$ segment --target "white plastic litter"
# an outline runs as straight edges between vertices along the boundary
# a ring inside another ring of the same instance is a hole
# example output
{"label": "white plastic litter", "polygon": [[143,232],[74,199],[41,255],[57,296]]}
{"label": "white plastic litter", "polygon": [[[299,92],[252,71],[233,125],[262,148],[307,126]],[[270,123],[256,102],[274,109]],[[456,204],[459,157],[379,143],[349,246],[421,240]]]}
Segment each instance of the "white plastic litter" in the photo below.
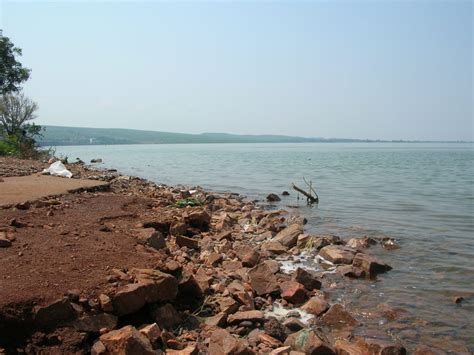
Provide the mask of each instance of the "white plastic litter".
{"label": "white plastic litter", "polygon": [[63,177],[70,178],[72,177],[72,173],[68,170],[67,169],[61,161],[57,161],[53,163],[46,169],[44,169],[42,173],[49,173],[50,175]]}

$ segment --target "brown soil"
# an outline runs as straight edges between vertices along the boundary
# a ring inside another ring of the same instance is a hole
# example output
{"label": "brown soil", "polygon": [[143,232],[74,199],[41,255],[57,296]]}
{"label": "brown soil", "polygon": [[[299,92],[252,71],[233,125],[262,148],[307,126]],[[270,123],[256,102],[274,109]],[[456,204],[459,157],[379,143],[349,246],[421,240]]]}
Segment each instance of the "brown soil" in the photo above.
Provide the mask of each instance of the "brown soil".
{"label": "brown soil", "polygon": [[107,187],[107,183],[92,180],[80,179],[71,179],[37,174],[28,176],[14,177],[4,177],[0,183],[0,206],[10,205],[32,201],[49,196],[59,195],[78,190],[87,190]]}

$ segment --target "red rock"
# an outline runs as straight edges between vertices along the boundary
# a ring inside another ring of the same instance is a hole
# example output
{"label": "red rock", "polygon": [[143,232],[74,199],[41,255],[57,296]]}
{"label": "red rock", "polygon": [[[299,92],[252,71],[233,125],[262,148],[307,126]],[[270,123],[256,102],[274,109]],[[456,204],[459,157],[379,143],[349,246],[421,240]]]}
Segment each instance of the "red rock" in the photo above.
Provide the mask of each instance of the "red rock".
{"label": "red rock", "polygon": [[217,266],[221,263],[222,259],[222,254],[213,252],[211,253],[210,253],[207,259],[207,264],[213,266]]}
{"label": "red rock", "polygon": [[184,217],[187,224],[191,226],[199,229],[202,231],[208,231],[211,220],[211,215],[204,209],[196,209],[191,212]]}
{"label": "red rock", "polygon": [[382,261],[376,258],[363,253],[357,253],[354,258],[352,264],[355,268],[359,268],[367,273],[369,277],[373,277],[380,273],[383,273],[390,270],[392,268],[386,264]]}
{"label": "red rock", "polygon": [[185,273],[179,282],[177,298],[181,301],[187,302],[188,301],[196,301],[202,298],[204,293],[199,284],[193,275]]}
{"label": "red rock", "polygon": [[357,323],[356,319],[347,311],[346,311],[342,305],[338,304],[334,304],[321,318],[321,321],[332,328],[340,329],[342,328],[355,326]]}
{"label": "red rock", "polygon": [[182,321],[181,317],[172,305],[168,303],[168,304],[162,306],[155,310],[155,318],[156,322],[160,327],[161,329],[165,329],[172,330],[176,326]]}
{"label": "red rock", "polygon": [[273,350],[268,354],[270,355],[289,355],[291,350],[291,347],[289,346],[283,346],[278,348],[277,348]]}
{"label": "red rock", "polygon": [[304,288],[300,283],[293,281],[286,281],[281,283],[280,287],[281,289],[281,297],[287,301],[292,303],[296,305],[296,304],[300,304],[304,302],[307,298],[306,292]]}
{"label": "red rock", "polygon": [[400,344],[385,340],[377,339],[365,338],[363,339],[358,339],[356,342],[357,345],[366,349],[369,354],[394,355],[406,355],[406,349]]}
{"label": "red rock", "polygon": [[247,342],[242,339],[236,338],[231,335],[227,330],[221,329],[216,329],[212,334],[210,341],[209,350],[209,354],[214,355],[249,355],[254,353],[249,347]]}
{"label": "red rock", "polygon": [[166,242],[164,237],[162,233],[152,228],[144,228],[135,231],[135,235],[139,243],[148,245],[157,250],[161,249],[166,247]]}
{"label": "red rock", "polygon": [[319,255],[325,259],[335,264],[351,264],[353,260],[356,251],[353,249],[348,247],[337,245],[329,245],[324,247],[319,251]]}
{"label": "red rock", "polygon": [[366,355],[368,350],[355,344],[353,344],[345,340],[337,340],[335,343],[335,348],[337,355]]}
{"label": "red rock", "polygon": [[260,258],[260,254],[250,246],[243,246],[236,248],[237,257],[242,261],[242,265],[247,267],[251,267],[255,266],[258,262]]}
{"label": "red rock", "polygon": [[364,237],[360,238],[351,238],[346,244],[346,246],[356,249],[366,249],[370,247],[371,245],[375,245],[377,242],[373,238],[367,237]]}
{"label": "red rock", "polygon": [[334,350],[327,344],[312,330],[305,329],[296,333],[290,334],[286,340],[284,345],[290,346],[295,350],[304,352],[305,354],[320,355],[331,355],[335,354]]}
{"label": "red rock", "polygon": [[250,270],[248,274],[252,288],[258,296],[269,294],[275,292],[279,290],[278,280],[270,268],[265,263],[261,263]]}
{"label": "red rock", "polygon": [[226,326],[227,322],[227,314],[222,312],[223,313],[220,313],[211,317],[206,318],[205,323],[206,325],[214,327],[219,327],[223,328]]}
{"label": "red rock", "polygon": [[169,230],[170,234],[175,236],[179,235],[183,235],[186,234],[187,230],[187,226],[185,222],[182,220],[175,220],[171,225]]}
{"label": "red rock", "polygon": [[106,328],[110,330],[114,329],[117,325],[118,319],[117,317],[111,314],[105,313],[100,313],[98,314],[87,315],[79,319],[77,319],[72,322],[72,326],[77,330],[81,332],[92,333],[99,333],[102,328]]}
{"label": "red rock", "polygon": [[230,314],[234,313],[238,310],[239,306],[239,304],[237,301],[230,297],[220,297],[216,299],[216,300],[219,306],[221,312],[228,314]]}
{"label": "red rock", "polygon": [[284,246],[290,248],[296,245],[297,243],[297,239],[300,234],[302,234],[303,230],[300,224],[294,223],[289,226],[278,233],[272,240],[280,243]]}
{"label": "red rock", "polygon": [[340,274],[346,277],[353,278],[364,278],[366,277],[366,273],[365,271],[355,267],[351,265],[342,265],[337,268],[336,271]]}
{"label": "red rock", "polygon": [[262,333],[258,335],[258,339],[260,342],[265,344],[273,348],[273,347],[277,347],[282,345],[281,341],[265,333]]}
{"label": "red rock", "polygon": [[35,308],[35,323],[41,327],[48,328],[52,328],[65,323],[75,318],[76,314],[70,302],[67,298],[63,298],[55,301],[49,305]]}
{"label": "red rock", "polygon": [[237,260],[227,260],[222,263],[222,267],[227,271],[230,272],[234,272],[242,268],[243,266],[242,262],[241,262]]}
{"label": "red rock", "polygon": [[186,247],[192,249],[199,249],[199,240],[196,238],[192,238],[180,235],[176,235],[176,244],[180,247]]}
{"label": "red rock", "polygon": [[183,349],[182,350],[166,349],[166,355],[191,355],[198,354],[198,350],[196,346],[197,345],[192,344],[187,346]]}
{"label": "red rock", "polygon": [[436,349],[423,345],[418,345],[413,353],[413,355],[442,355],[446,354],[445,352],[440,350]]}
{"label": "red rock", "polygon": [[119,315],[131,314],[139,310],[147,303],[162,302],[175,299],[178,289],[178,282],[173,276],[161,272],[157,270],[145,269],[135,269],[137,283],[125,285],[112,297],[114,312]]}
{"label": "red rock", "polygon": [[278,262],[276,260],[268,259],[270,260],[265,260],[263,263],[267,265],[272,273],[275,274],[280,271],[280,266]]}
{"label": "red rock", "polygon": [[112,312],[113,310],[113,305],[111,300],[110,297],[104,294],[100,294],[102,295],[99,295],[99,302],[102,310],[106,312]]}
{"label": "red rock", "polygon": [[157,344],[161,337],[161,330],[159,326],[155,323],[145,325],[139,329],[140,332],[148,338],[150,342],[153,346]]}
{"label": "red rock", "polygon": [[329,308],[329,304],[321,297],[316,297],[313,297],[300,307],[300,309],[305,311],[316,316],[320,316],[323,313]]}
{"label": "red rock", "polygon": [[224,239],[231,241],[232,239],[232,231],[228,230],[229,231],[224,231],[217,235],[215,237],[216,240],[220,241]]}
{"label": "red rock", "polygon": [[314,272],[306,270],[302,268],[297,268],[296,272],[295,273],[295,280],[304,286],[307,290],[311,291],[315,289],[320,289],[321,287],[321,281],[318,275]]}
{"label": "red rock", "polygon": [[274,317],[270,317],[272,318],[267,319],[265,323],[264,324],[264,329],[266,333],[275,338],[281,341],[285,340],[287,336],[287,331],[284,325]]}
{"label": "red rock", "polygon": [[253,310],[249,311],[245,311],[237,312],[233,314],[229,315],[228,319],[227,320],[228,324],[233,325],[237,325],[244,321],[246,321],[257,322],[262,323],[264,319],[264,313],[261,311],[256,310]]}
{"label": "red rock", "polygon": [[108,353],[115,354],[131,355],[136,354],[151,355],[155,354],[150,342],[147,337],[140,333],[137,329],[129,325],[120,329],[109,332],[101,336],[100,340],[106,348]]}
{"label": "red rock", "polygon": [[279,242],[272,240],[263,243],[261,247],[261,250],[276,254],[278,255],[286,253],[288,250],[288,248],[284,246]]}

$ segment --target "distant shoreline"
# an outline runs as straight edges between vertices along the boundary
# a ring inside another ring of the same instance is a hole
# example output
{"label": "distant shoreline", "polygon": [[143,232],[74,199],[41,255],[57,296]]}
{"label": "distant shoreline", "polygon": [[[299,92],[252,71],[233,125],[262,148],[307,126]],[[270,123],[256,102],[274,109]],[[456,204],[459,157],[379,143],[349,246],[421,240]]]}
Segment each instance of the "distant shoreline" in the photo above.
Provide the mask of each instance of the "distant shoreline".
{"label": "distant shoreline", "polygon": [[223,133],[211,133],[193,134],[137,130],[129,129],[107,128],[64,127],[62,126],[44,126],[43,136],[38,140],[39,146],[77,146],[118,145],[157,144],[227,144],[250,143],[256,144],[267,143],[438,143],[457,143],[472,144],[474,141],[445,141],[413,140],[383,140],[361,139],[337,138],[305,137],[278,135],[243,135]]}

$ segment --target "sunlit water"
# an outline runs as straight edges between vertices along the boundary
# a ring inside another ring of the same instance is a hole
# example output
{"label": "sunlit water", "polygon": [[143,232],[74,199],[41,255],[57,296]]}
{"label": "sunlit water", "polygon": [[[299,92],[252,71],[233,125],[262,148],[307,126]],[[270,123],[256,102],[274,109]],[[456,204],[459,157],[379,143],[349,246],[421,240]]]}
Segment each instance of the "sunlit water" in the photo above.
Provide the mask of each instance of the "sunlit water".
{"label": "sunlit water", "polygon": [[[402,248],[395,251],[385,251],[377,249],[373,251],[393,267],[392,271],[380,277],[377,282],[354,283],[355,293],[351,293],[349,301],[362,312],[367,312],[377,304],[382,303],[407,310],[410,315],[406,321],[416,326],[416,331],[399,330],[393,332],[409,345],[420,341],[447,349],[462,351],[463,346],[474,352],[474,148],[472,144],[404,144],[374,143],[324,144],[227,144],[88,146],[58,147],[57,152],[68,156],[71,162],[77,157],[87,161],[93,158],[103,158],[103,167],[113,167],[125,174],[136,175],[161,183],[171,184],[199,185],[214,191],[235,191],[252,198],[263,199],[270,192],[290,191],[291,196],[283,198],[281,206],[297,205],[296,195],[290,188],[292,182],[303,186],[303,176],[314,182],[320,197],[320,206],[309,208],[301,200],[299,211],[310,219],[307,228],[312,233],[330,233],[345,237],[368,235],[386,235],[396,238]],[[460,306],[451,302],[454,295],[464,296],[465,300]]]}

